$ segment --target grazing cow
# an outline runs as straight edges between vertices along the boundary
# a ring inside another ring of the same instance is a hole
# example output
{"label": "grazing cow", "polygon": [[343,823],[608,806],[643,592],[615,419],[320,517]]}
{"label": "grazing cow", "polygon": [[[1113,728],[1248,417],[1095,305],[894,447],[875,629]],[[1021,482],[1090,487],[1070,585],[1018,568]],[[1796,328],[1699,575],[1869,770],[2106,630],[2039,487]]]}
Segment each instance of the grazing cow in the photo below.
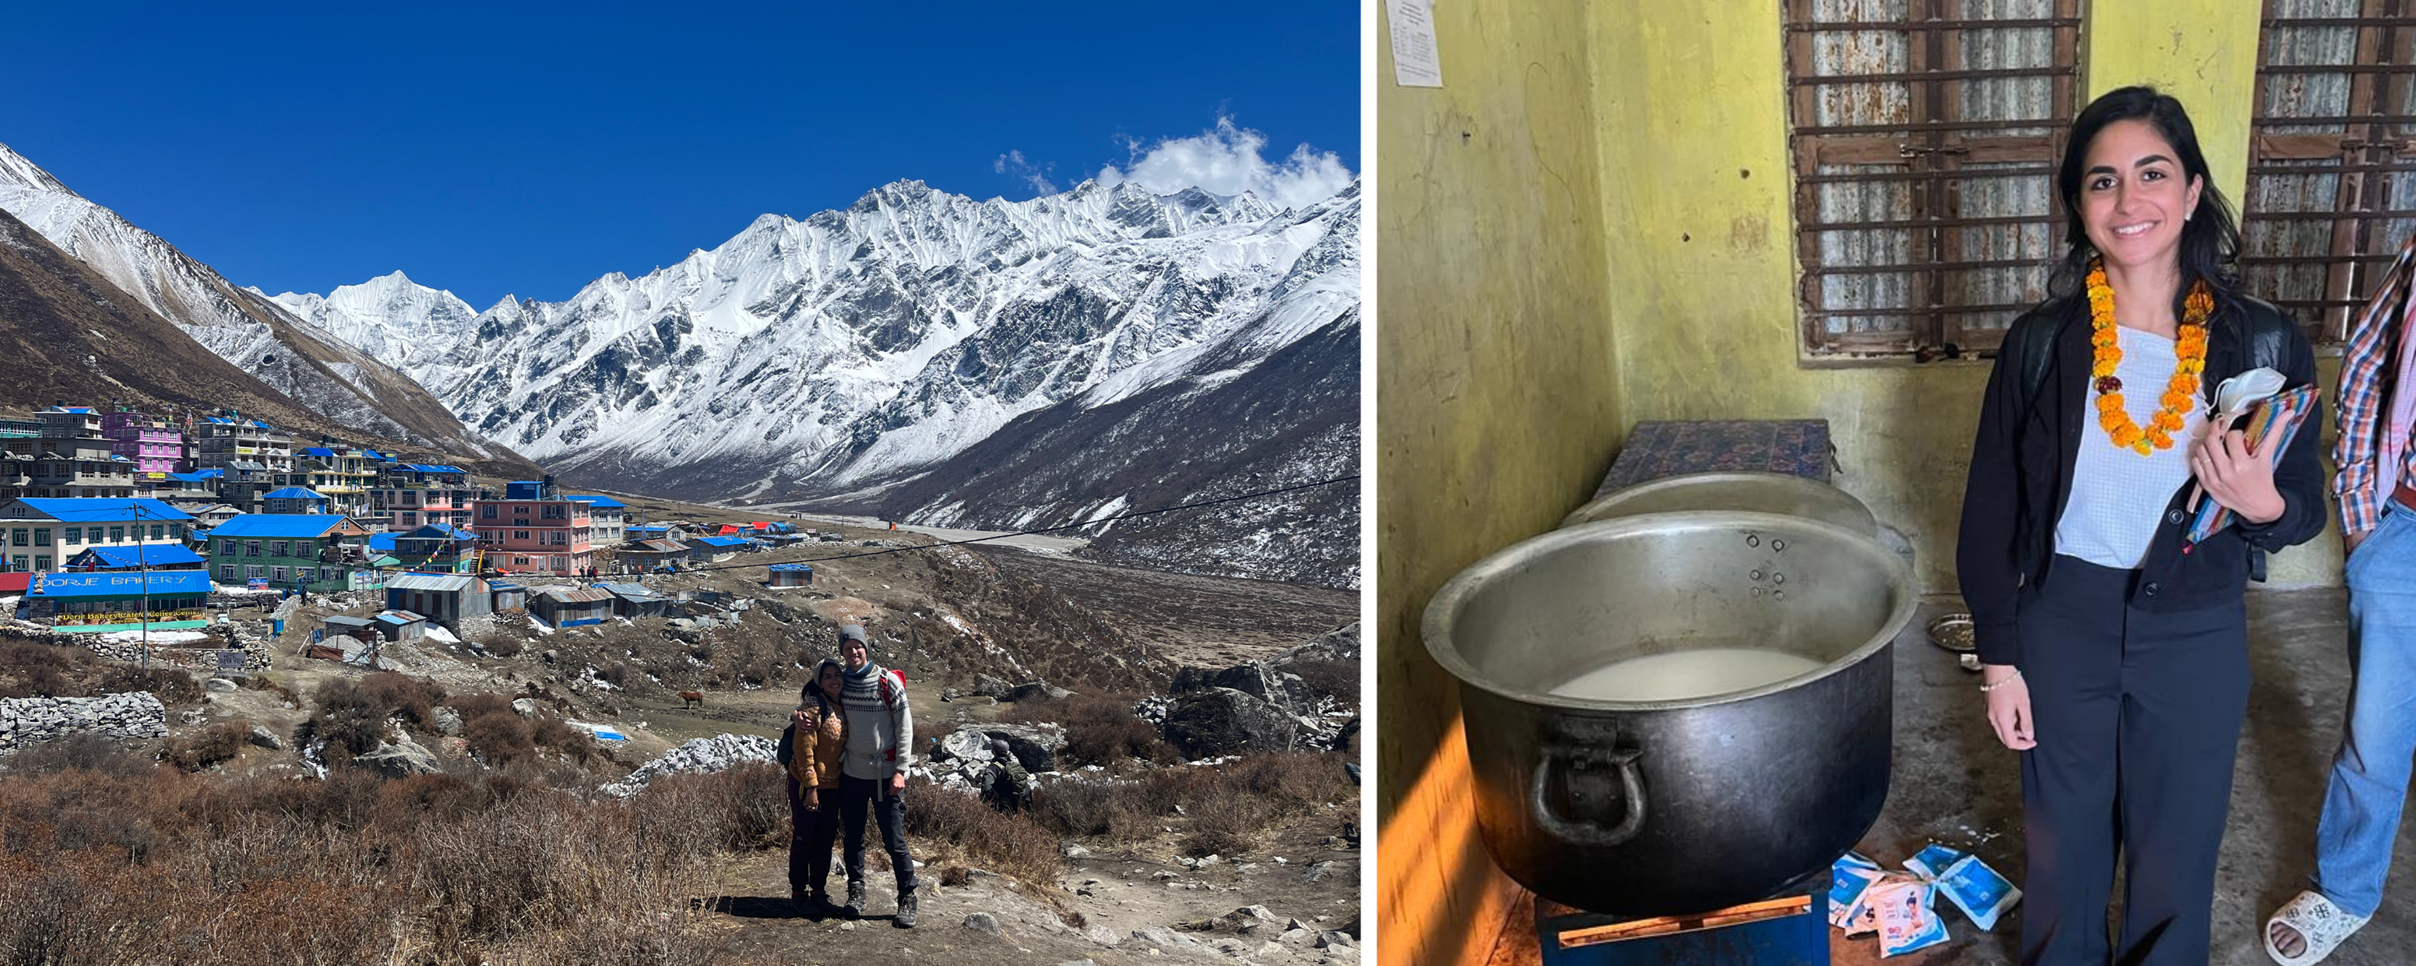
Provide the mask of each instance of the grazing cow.
{"label": "grazing cow", "polygon": [[697,691],[684,691],[677,694],[684,702],[683,708],[690,707],[701,707],[704,699],[703,694]]}

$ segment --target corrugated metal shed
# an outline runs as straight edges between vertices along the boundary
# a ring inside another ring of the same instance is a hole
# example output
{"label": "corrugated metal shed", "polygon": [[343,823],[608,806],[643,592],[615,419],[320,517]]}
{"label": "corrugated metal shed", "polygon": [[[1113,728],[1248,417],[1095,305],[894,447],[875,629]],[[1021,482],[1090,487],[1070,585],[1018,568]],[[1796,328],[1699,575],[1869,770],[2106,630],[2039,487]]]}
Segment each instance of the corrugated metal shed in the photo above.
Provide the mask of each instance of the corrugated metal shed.
{"label": "corrugated metal shed", "polygon": [[476,589],[477,577],[470,575],[448,574],[435,574],[412,572],[389,577],[384,584],[389,589],[437,591],[450,592],[464,592]]}

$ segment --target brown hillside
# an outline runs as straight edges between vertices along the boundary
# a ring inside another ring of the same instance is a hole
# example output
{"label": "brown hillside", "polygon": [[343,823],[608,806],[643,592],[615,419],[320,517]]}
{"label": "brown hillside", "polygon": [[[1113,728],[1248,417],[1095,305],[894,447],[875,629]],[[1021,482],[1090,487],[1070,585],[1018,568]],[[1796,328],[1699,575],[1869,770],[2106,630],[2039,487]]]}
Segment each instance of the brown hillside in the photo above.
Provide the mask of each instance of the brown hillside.
{"label": "brown hillside", "polygon": [[[330,432],[370,448],[459,460],[462,455],[438,452],[330,421],[219,357],[8,213],[0,210],[0,374],[0,409],[31,410],[62,399],[74,404],[101,406],[114,399],[158,412],[170,405],[202,410],[228,405],[293,433],[299,440]],[[539,470],[525,459],[462,462],[468,468],[493,475],[526,476]]]}

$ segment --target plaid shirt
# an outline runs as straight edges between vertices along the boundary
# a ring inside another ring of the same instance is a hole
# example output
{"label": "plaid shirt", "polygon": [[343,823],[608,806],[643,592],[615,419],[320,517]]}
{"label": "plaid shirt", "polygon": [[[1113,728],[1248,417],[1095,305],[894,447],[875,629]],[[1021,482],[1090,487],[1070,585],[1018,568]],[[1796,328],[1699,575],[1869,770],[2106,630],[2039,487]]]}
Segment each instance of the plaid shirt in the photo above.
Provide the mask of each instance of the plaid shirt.
{"label": "plaid shirt", "polygon": [[[2405,417],[2395,420],[2386,408],[2403,409],[2392,397],[2393,387],[2405,387],[2416,374],[2408,371],[2406,329],[2416,309],[2410,297],[2410,281],[2416,278],[2416,238],[2409,239],[2351,329],[2336,401],[2340,430],[2333,457],[2339,470],[2334,487],[2345,532],[2359,534],[2377,525],[2383,501],[2391,498],[2389,482],[2416,484],[2416,452]],[[2388,452],[2394,465],[2386,470],[2382,463]]]}

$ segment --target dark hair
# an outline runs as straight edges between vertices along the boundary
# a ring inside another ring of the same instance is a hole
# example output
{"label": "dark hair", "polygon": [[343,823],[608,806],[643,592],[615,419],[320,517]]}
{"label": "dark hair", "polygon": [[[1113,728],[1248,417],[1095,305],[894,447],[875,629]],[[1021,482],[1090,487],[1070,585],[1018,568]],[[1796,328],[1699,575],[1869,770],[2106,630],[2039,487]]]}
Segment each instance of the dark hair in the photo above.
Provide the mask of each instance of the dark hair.
{"label": "dark hair", "polygon": [[2068,250],[2051,277],[2050,292],[2059,297],[2078,294],[2095,251],[2086,234],[2079,205],[2089,147],[2106,126],[2121,120],[2146,120],[2174,149],[2185,175],[2197,178],[2202,190],[2197,205],[2184,224],[2178,254],[2182,284],[2176,294],[2175,314],[2180,315],[2180,301],[2197,281],[2203,280],[2219,294],[2229,294],[2234,283],[2235,260],[2242,243],[2233,209],[2216,187],[2191,123],[2180,101],[2149,86],[2129,86],[2110,91],[2092,101],[2072,122],[2055,183],[2066,213]]}
{"label": "dark hair", "polygon": [[802,689],[801,697],[810,697],[821,703],[822,708],[827,711],[829,700],[819,683],[825,671],[834,669],[840,671],[844,683],[845,677],[845,668],[837,659],[825,657],[816,667],[812,676]]}

